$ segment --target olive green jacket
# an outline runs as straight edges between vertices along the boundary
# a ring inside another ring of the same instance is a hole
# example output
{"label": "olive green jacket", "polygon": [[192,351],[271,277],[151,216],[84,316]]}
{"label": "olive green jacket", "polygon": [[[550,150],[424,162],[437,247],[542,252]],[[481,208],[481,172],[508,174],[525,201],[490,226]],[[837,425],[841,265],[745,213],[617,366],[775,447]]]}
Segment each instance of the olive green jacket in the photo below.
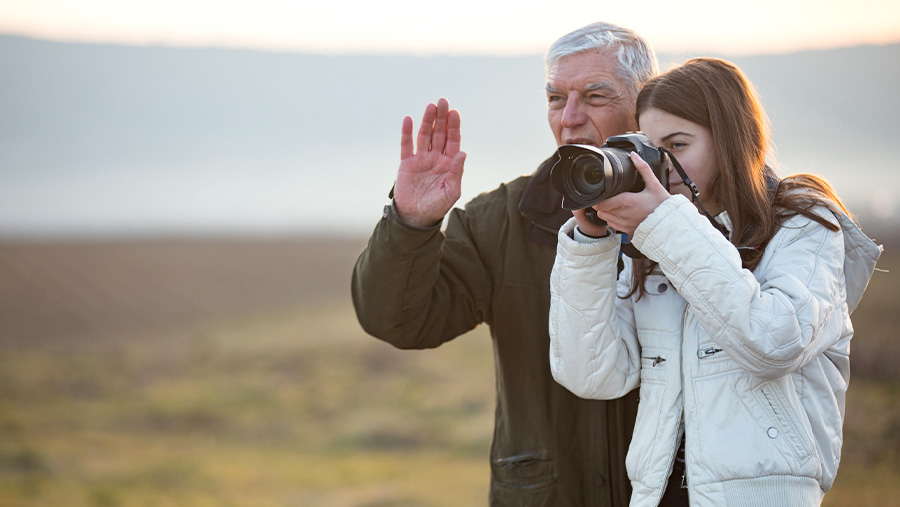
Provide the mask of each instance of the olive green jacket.
{"label": "olive green jacket", "polygon": [[561,196],[552,187],[548,178],[555,157],[544,162],[533,176],[524,176],[470,201],[463,210],[452,210],[445,234],[437,226],[426,230],[413,228],[400,222],[392,206],[388,206],[355,266],[352,283],[353,300],[360,323],[367,332],[399,348],[421,349],[436,347],[484,323],[489,325],[494,343],[497,396],[494,435],[490,458],[491,470],[490,504],[523,506],[627,506],[631,487],[623,467],[637,409],[636,391],[613,401],[584,400],[575,396],[554,381],[549,366],[548,314],[550,302],[549,279],[556,252],[556,232],[572,213],[560,208]]}

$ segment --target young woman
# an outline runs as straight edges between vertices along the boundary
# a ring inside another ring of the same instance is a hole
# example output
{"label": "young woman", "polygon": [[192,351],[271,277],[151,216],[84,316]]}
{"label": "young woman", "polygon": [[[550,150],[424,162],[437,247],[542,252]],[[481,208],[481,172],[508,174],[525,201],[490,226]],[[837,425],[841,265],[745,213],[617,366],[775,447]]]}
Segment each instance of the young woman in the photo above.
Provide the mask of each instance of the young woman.
{"label": "young woman", "polygon": [[765,117],[752,86],[735,66],[719,59],[695,59],[650,81],[639,94],[636,112],[640,127],[655,145],[667,148],[680,163],[690,183],[670,166],[669,188],[664,188],[636,153],[631,157],[647,185],[642,192],[620,194],[593,206],[614,230],[631,234],[631,242],[646,258],[627,259],[617,278],[618,237],[586,219],[583,209],[562,227],[551,282],[551,369],[556,380],[582,398],[615,399],[640,386],[639,412],[626,464],[633,487],[632,505],[750,506],[817,506],[833,483],[840,458],[845,395],[849,377],[849,343],[853,333],[849,317],[862,296],[882,249],[861,233],[827,182],[813,175],[797,175],[779,180],[766,164],[768,138]]}

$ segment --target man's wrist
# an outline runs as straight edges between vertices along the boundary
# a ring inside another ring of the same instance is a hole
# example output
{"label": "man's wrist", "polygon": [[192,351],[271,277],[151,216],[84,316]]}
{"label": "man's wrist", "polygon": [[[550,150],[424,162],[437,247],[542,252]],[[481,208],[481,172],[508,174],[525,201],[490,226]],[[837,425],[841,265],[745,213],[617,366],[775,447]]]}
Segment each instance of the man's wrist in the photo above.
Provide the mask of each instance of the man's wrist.
{"label": "man's wrist", "polygon": [[421,225],[414,223],[407,218],[405,218],[401,215],[396,206],[396,203],[393,199],[389,205],[385,205],[384,216],[386,218],[390,215],[392,215],[398,223],[412,230],[425,232],[426,231],[431,231],[437,228],[439,228],[443,221],[443,218],[429,225]]}

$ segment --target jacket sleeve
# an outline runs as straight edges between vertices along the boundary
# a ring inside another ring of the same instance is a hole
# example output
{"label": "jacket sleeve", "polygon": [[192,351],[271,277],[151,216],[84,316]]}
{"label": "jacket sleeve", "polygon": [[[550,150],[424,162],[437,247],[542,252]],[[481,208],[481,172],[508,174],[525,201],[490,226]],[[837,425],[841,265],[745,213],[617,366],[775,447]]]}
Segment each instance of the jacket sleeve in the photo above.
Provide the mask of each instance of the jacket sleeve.
{"label": "jacket sleeve", "polygon": [[[579,243],[568,236],[574,228],[575,220],[571,218],[561,229],[558,239],[557,254],[551,277],[551,302],[549,332],[551,341],[550,354],[551,371],[556,381],[579,397],[595,399],[613,399],[623,396],[638,386],[640,378],[640,349],[636,334],[631,300],[617,297],[616,266],[620,244],[618,235],[611,235],[594,243]],[[620,290],[626,290],[631,271],[626,268],[620,276]]]}
{"label": "jacket sleeve", "polygon": [[[845,305],[843,271],[843,235],[805,217],[797,216],[786,221],[767,246],[756,276],[742,267],[738,251],[682,196],[673,196],[658,207],[636,230],[632,242],[649,258],[659,263],[661,269],[693,309],[713,342],[749,373],[765,378],[777,378],[801,368],[840,339],[845,325],[841,305]],[[837,223],[835,216],[822,207],[823,217]]]}
{"label": "jacket sleeve", "polygon": [[480,259],[465,223],[465,211],[454,209],[450,214],[446,237],[437,226],[430,229],[418,229],[402,224],[393,207],[389,206],[357,261],[352,276],[351,293],[358,320],[366,332],[399,348],[433,348],[473,328],[482,321],[490,300],[490,280]]}

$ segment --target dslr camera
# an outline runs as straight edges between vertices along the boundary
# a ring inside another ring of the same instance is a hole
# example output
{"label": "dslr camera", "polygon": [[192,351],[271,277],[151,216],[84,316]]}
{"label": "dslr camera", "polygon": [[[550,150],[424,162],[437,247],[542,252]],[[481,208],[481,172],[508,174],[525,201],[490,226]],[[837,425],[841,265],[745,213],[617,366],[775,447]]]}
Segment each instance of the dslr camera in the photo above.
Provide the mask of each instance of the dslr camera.
{"label": "dslr camera", "polygon": [[609,137],[600,148],[588,145],[569,144],[558,147],[558,152],[560,159],[551,169],[551,184],[563,195],[562,208],[570,210],[589,208],[605,199],[624,192],[638,192],[644,189],[645,183],[630,158],[630,152],[634,151],[649,164],[654,174],[664,187],[668,188],[668,171],[663,163],[665,156],[660,149],[654,146],[643,132],[629,132],[622,135]]}

